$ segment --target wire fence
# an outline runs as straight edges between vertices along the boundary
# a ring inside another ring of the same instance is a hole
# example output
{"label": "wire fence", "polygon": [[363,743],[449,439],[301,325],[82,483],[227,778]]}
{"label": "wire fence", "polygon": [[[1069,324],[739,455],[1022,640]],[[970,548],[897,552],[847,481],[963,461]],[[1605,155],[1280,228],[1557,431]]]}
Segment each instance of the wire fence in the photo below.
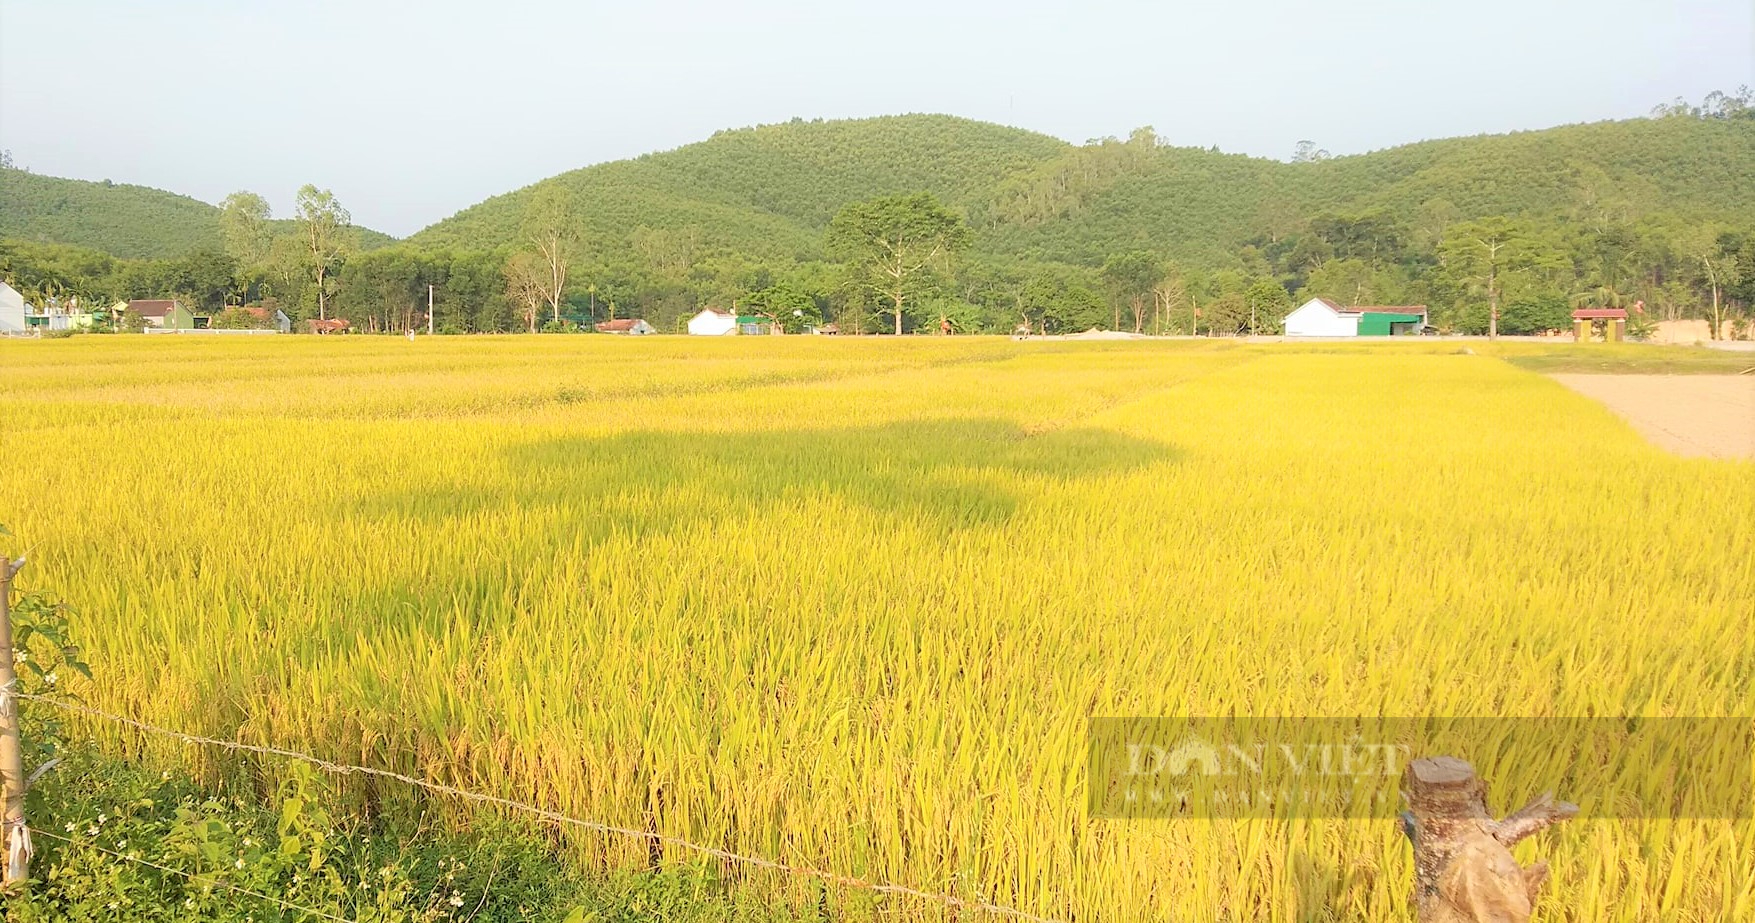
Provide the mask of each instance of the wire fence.
{"label": "wire fence", "polygon": [[877,894],[914,898],[956,910],[977,912],[1035,923],[1065,923],[996,903],[963,898],[887,882],[875,882],[839,873],[731,851],[698,843],[676,836],[577,818],[535,805],[447,785],[388,770],[341,763],[299,751],[186,733],[61,699],[14,691],[16,699],[40,703],[190,745],[211,746],[230,751],[297,760],[338,775],[357,775],[391,780],[438,794],[523,813],[557,825],[662,844],[750,868],[768,870]]}

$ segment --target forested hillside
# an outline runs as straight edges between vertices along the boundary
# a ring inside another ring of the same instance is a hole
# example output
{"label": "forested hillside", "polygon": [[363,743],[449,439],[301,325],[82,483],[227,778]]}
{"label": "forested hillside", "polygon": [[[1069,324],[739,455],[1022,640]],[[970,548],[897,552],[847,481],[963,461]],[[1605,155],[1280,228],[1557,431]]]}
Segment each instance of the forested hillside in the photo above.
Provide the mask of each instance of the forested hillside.
{"label": "forested hillside", "polygon": [[848,121],[803,121],[720,132],[707,141],[666,152],[574,171],[478,204],[415,235],[410,242],[421,246],[480,247],[516,243],[525,205],[540,187],[561,187],[572,197],[582,236],[604,259],[685,250],[698,254],[731,253],[753,259],[809,259],[821,253],[821,232],[835,212],[850,201],[886,193],[927,191],[966,207],[983,201],[1007,177],[1070,149],[1064,142],[1027,131],[945,116],[907,115]]}
{"label": "forested hillside", "polygon": [[820,255],[820,232],[840,205],[882,193],[929,191],[967,212],[980,231],[980,249],[996,255],[1096,264],[1115,251],[1142,246],[1195,262],[1222,262],[1253,236],[1290,233],[1314,215],[1384,210],[1411,227],[1484,217],[1579,217],[1592,214],[1632,219],[1658,214],[1729,221],[1755,212],[1755,121],[1667,118],[1578,125],[1506,135],[1441,140],[1310,163],[1290,163],[1162,144],[1150,130],[1078,147],[1032,133],[943,116],[907,116],[838,122],[795,122],[727,132],[679,150],[578,170],[474,206],[411,237],[416,245],[480,247],[516,243],[523,204],[536,189],[557,184],[575,196],[586,237],[604,260],[635,254],[650,235],[689,235],[698,253],[726,251],[763,259]]}
{"label": "forested hillside", "polygon": [[1755,123],[1747,96],[1719,96],[1716,107],[1677,107],[1643,119],[1427,142],[1337,159],[1310,148],[1288,163],[1166,144],[1149,128],[1075,147],[1041,135],[944,116],[910,116],[838,122],[795,122],[727,132],[674,151],[578,170],[475,206],[412,237],[409,245],[431,252],[529,249],[533,202],[566,212],[578,234],[568,303],[589,308],[603,297],[666,326],[698,305],[746,299],[775,285],[813,298],[825,314],[875,328],[878,319],[827,257],[825,233],[831,217],[849,203],[884,194],[930,192],[967,217],[974,244],[953,275],[916,302],[921,321],[947,318],[964,329],[1008,329],[1022,318],[1048,330],[1106,326],[1195,330],[1197,307],[1214,331],[1270,330],[1290,300],[1318,294],[1348,303],[1422,303],[1451,329],[1484,329],[1493,305],[1504,305],[1511,333],[1563,325],[1572,303],[1652,306],[1651,319],[1696,315],[1729,320],[1747,299],[1736,266],[1748,265],[1755,191]]}
{"label": "forested hillside", "polygon": [[1251,238],[1289,236],[1317,215],[1380,212],[1391,216],[1410,233],[1439,234],[1447,223],[1491,216],[1540,220],[1633,221],[1660,215],[1692,220],[1747,220],[1755,206],[1755,120],[1664,118],[1566,126],[1547,130],[1426,142],[1365,154],[1304,163],[1284,163],[1200,150],[1158,146],[1151,137],[1076,149],[1002,186],[987,245],[997,253],[1027,253],[1070,262],[1100,262],[1106,254],[1133,247],[1155,248],[1172,257],[1221,264]]}
{"label": "forested hillside", "polygon": [[[1423,304],[1442,329],[1522,333],[1564,327],[1573,305],[1629,307],[1638,327],[1663,318],[1702,317],[1728,336],[1748,329],[1755,281],[1755,97],[1747,90],[1659,108],[1650,118],[1418,143],[1355,156],[1332,157],[1303,141],[1291,163],[1168,144],[1150,128],[1077,146],[1028,131],[946,116],[912,115],[845,121],[802,121],[726,131],[679,149],[573,171],[472,206],[393,247],[348,229],[347,212],[324,191],[307,186],[322,225],[341,235],[313,250],[307,224],[268,221],[266,201],[242,192],[220,208],[152,191],[7,173],[5,232],[16,237],[72,241],[121,253],[184,253],[175,260],[139,266],[87,251],[12,241],[0,262],[37,297],[184,294],[210,305],[272,299],[300,318],[333,312],[370,331],[421,325],[431,290],[438,330],[571,329],[610,317],[641,316],[665,331],[704,305],[749,307],[787,318],[821,318],[857,332],[911,330],[1007,331],[1026,320],[1037,331],[1114,327],[1142,332],[1271,333],[1291,303],[1317,295],[1348,304]],[[930,224],[948,217],[954,244],[894,291],[866,284],[855,256],[830,249],[837,215],[904,221],[911,207]]]}
{"label": "forested hillside", "polygon": [[39,175],[18,169],[0,168],[0,236],[76,245],[127,258],[172,257],[205,248],[218,248],[222,242],[216,207],[185,196],[141,186],[74,180]]}
{"label": "forested hillside", "polygon": [[[188,197],[148,187],[108,182],[94,182],[40,175],[20,169],[0,166],[0,237],[83,247],[126,259],[182,257],[201,250],[219,250],[222,246],[220,211],[216,206]],[[394,237],[361,227],[356,230],[362,248],[369,249],[393,243]],[[283,230],[290,230],[290,222],[278,222]]]}

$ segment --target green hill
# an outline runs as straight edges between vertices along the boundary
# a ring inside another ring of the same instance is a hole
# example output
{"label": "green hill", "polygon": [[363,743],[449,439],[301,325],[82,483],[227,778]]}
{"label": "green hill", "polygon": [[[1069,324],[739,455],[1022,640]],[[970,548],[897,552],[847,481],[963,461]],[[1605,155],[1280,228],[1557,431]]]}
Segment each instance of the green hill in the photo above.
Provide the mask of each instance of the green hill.
{"label": "green hill", "polygon": [[[803,121],[720,132],[708,140],[672,151],[571,171],[537,185],[560,184],[572,191],[591,247],[611,257],[674,241],[654,241],[655,236],[685,234],[704,252],[731,251],[751,259],[788,259],[817,253],[822,231],[835,212],[848,201],[880,194],[926,190],[965,207],[981,201],[1006,177],[1058,156],[1071,147],[1060,140],[1018,129],[944,116],[904,115],[849,121]],[[532,186],[485,201],[418,233],[409,240],[418,245],[477,248],[512,242]]]}
{"label": "green hill", "polygon": [[[218,207],[195,199],[148,187],[45,176],[18,169],[0,168],[0,238],[13,238],[86,247],[124,258],[161,258],[181,256],[198,250],[222,248]],[[393,243],[396,238],[369,229],[359,228],[361,246],[370,249]]]}
{"label": "green hill", "polygon": [[[1440,140],[1309,163],[1290,163],[1162,144],[1149,131],[1078,147],[1039,134],[946,116],[913,115],[846,121],[801,121],[730,131],[676,150],[572,171],[536,185],[561,184],[574,193],[594,256],[606,262],[640,258],[643,250],[682,242],[700,254],[731,253],[757,261],[816,257],[828,218],[846,202],[886,192],[929,190],[969,213],[978,230],[978,252],[992,257],[1029,258],[1093,265],[1109,254],[1138,246],[1197,263],[1225,261],[1246,241],[1299,227],[1315,215],[1386,210],[1412,228],[1426,215],[1439,222],[1488,216],[1566,218],[1599,211],[1627,221],[1658,214],[1685,219],[1744,220],[1755,208],[1755,121],[1670,118],[1597,123],[1510,134]],[[512,243],[533,186],[482,202],[409,238],[419,246],[483,248]]]}
{"label": "green hill", "polygon": [[[1284,163],[1194,149],[1160,147],[1113,170],[1113,177],[1082,196],[1070,196],[1048,221],[1016,207],[1000,209],[986,245],[1001,252],[1032,252],[1051,259],[1089,263],[1129,246],[1147,247],[1200,262],[1233,252],[1245,241],[1262,234],[1290,230],[1314,215],[1383,211],[1416,228],[1424,216],[1438,222],[1497,216],[1540,219],[1608,217],[1621,222],[1662,215],[1688,220],[1747,221],[1755,205],[1755,120],[1709,120],[1669,118],[1597,123],[1502,135],[1439,140],[1311,163]],[[1105,156],[1101,148],[1084,147],[1040,168],[1028,179],[1040,184]],[[1027,182],[1015,180],[1008,187],[1014,200]]]}

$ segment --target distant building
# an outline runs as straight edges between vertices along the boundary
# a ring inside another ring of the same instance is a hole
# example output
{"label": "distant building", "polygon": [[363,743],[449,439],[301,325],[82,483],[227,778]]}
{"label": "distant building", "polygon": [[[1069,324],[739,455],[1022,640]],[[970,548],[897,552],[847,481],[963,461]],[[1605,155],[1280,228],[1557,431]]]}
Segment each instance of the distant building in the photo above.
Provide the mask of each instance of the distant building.
{"label": "distant building", "polygon": [[1427,324],[1429,315],[1426,306],[1368,306],[1342,307],[1327,299],[1314,298],[1290,313],[1283,321],[1286,336],[1335,337],[1384,336],[1416,334]]}
{"label": "distant building", "polygon": [[715,309],[709,308],[703,310],[688,321],[687,328],[689,334],[699,336],[717,336],[734,335],[739,332],[738,318],[733,314]]}
{"label": "distant building", "polygon": [[655,329],[644,319],[616,319],[594,325],[598,333],[624,335],[645,335],[655,333]]}
{"label": "distant building", "polygon": [[168,330],[185,330],[196,329],[196,319],[192,312],[175,299],[135,299],[127,302],[124,309],[133,311],[142,316],[149,327]]}
{"label": "distant building", "polygon": [[251,315],[266,328],[272,328],[281,333],[290,333],[292,328],[291,319],[281,310],[277,308],[270,311],[268,307],[256,306],[247,306],[242,309]]}
{"label": "distant building", "polygon": [[350,324],[347,320],[336,318],[323,320],[311,319],[304,322],[312,333],[321,335],[342,334],[349,332]]}
{"label": "distant building", "polygon": [[25,317],[27,326],[36,331],[54,331],[90,329],[96,326],[96,316],[90,313],[71,310],[56,305],[39,313],[27,313]]}
{"label": "distant building", "polygon": [[779,332],[780,328],[768,317],[757,315],[742,315],[735,318],[738,331],[741,335],[767,335]]}
{"label": "distant building", "polygon": [[8,284],[0,281],[0,335],[24,333],[27,329],[25,303],[22,295]]}

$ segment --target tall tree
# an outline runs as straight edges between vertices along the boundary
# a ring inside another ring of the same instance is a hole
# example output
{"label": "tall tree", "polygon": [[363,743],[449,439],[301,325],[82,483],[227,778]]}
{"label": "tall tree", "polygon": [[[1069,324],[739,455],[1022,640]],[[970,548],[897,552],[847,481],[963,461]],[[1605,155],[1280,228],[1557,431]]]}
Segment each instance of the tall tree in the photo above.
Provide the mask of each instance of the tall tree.
{"label": "tall tree", "polygon": [[1679,243],[1695,270],[1691,275],[1707,295],[1708,318],[1712,339],[1724,339],[1725,306],[1724,291],[1735,284],[1740,270],[1735,236],[1710,227],[1698,229],[1684,236]]}
{"label": "tall tree", "polygon": [[1133,321],[1134,333],[1142,333],[1146,314],[1146,305],[1152,298],[1154,284],[1161,278],[1161,268],[1154,254],[1143,250],[1135,250],[1111,256],[1105,261],[1101,271],[1102,278],[1109,288],[1116,308],[1114,329],[1120,329],[1120,305],[1127,304]]}
{"label": "tall tree", "polygon": [[271,240],[270,224],[271,212],[268,202],[260,195],[247,191],[238,191],[227,196],[220,204],[220,219],[226,250],[245,270],[253,269],[267,262]]}
{"label": "tall tree", "polygon": [[561,319],[560,306],[563,302],[570,258],[576,246],[578,222],[571,191],[557,183],[549,183],[538,187],[525,211],[522,227],[524,235],[536,249],[546,271],[540,280],[539,292],[551,310],[553,321],[558,324]]}
{"label": "tall tree", "polygon": [[528,331],[534,334],[537,330],[537,319],[546,300],[549,268],[538,255],[528,252],[517,252],[509,258],[504,268],[507,299],[515,305],[526,323]]}
{"label": "tall tree", "polygon": [[1179,267],[1167,266],[1161,278],[1155,283],[1152,291],[1156,315],[1154,330],[1155,335],[1163,335],[1166,323],[1171,324],[1172,332],[1180,331],[1180,324],[1172,321],[1174,309],[1188,299],[1187,281]]}
{"label": "tall tree", "polygon": [[296,217],[301,226],[308,267],[315,284],[319,319],[327,319],[328,283],[332,272],[351,247],[351,216],[338,202],[331,191],[319,189],[308,183],[297,192]]}
{"label": "tall tree", "polygon": [[854,283],[866,289],[886,303],[894,318],[894,333],[903,334],[903,315],[910,299],[922,293],[929,282],[971,243],[971,234],[962,217],[946,208],[930,192],[876,198],[847,205],[832,219],[828,234],[828,249],[848,266]]}
{"label": "tall tree", "polygon": [[1447,272],[1485,294],[1489,305],[1489,337],[1497,338],[1500,305],[1507,276],[1548,266],[1556,260],[1523,227],[1503,217],[1492,217],[1451,226],[1440,246],[1439,253]]}

